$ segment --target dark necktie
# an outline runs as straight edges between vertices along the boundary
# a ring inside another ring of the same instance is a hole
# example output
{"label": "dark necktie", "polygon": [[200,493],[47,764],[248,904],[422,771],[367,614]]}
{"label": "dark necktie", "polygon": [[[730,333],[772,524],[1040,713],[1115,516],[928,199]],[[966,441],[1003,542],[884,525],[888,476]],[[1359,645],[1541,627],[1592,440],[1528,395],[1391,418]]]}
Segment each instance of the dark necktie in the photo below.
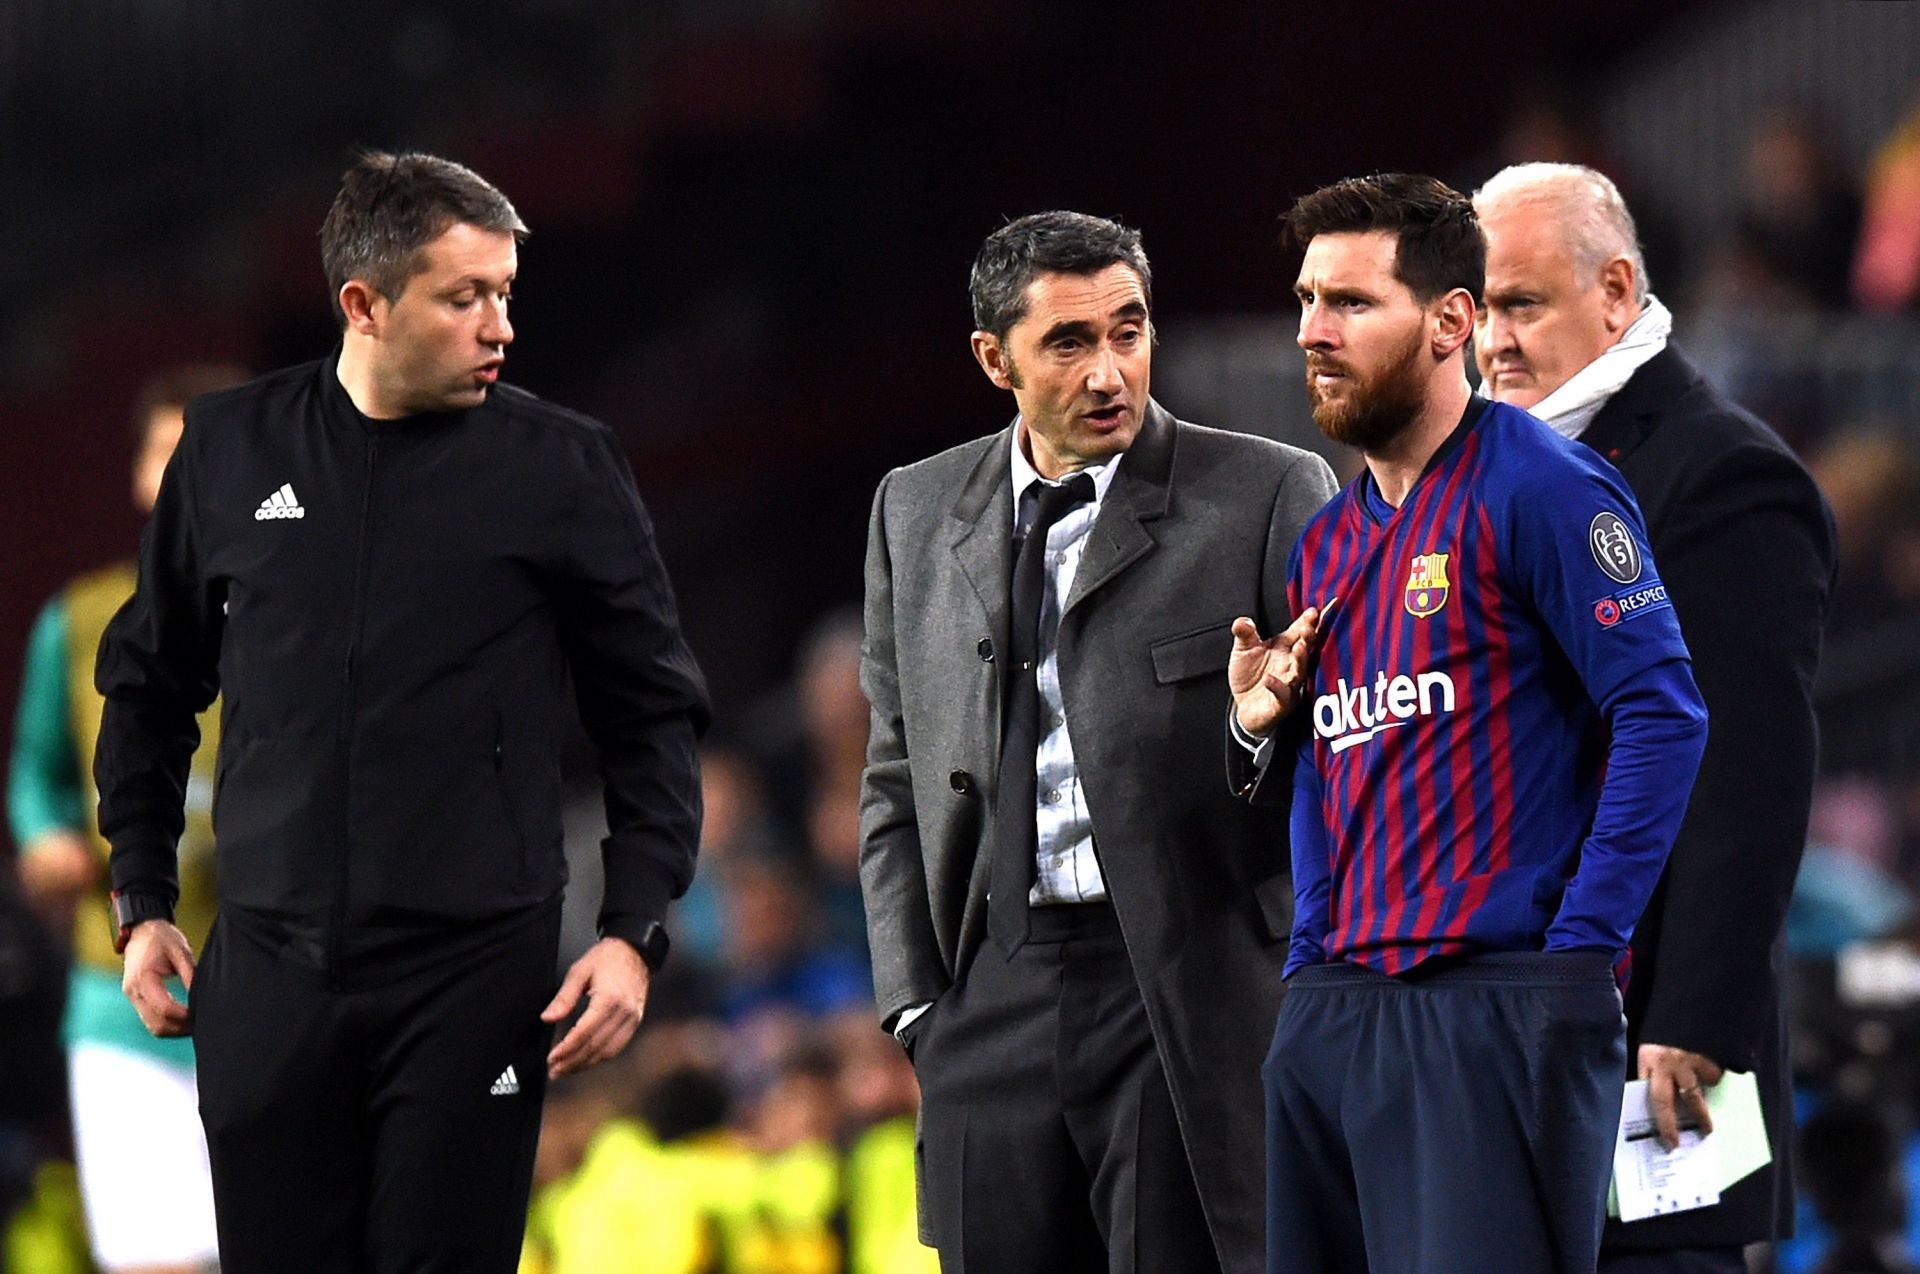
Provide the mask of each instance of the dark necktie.
{"label": "dark necktie", "polygon": [[989,877],[988,931],[1009,959],[1026,940],[1028,932],[1028,899],[1035,880],[1037,851],[1036,756],[1040,733],[1040,699],[1037,682],[1040,627],[1047,575],[1046,546],[1048,530],[1071,510],[1094,497],[1092,477],[1078,473],[1055,486],[1033,481],[1022,494],[1015,535],[1015,562],[1011,584],[1010,658],[1006,666],[1006,707],[998,769],[995,817],[996,837]]}

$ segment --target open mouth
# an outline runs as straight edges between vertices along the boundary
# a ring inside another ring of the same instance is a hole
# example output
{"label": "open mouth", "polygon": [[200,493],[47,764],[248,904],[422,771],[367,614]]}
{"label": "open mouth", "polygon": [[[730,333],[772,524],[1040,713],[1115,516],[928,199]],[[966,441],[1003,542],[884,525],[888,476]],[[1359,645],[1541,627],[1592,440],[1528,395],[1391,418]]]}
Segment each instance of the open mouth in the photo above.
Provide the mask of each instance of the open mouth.
{"label": "open mouth", "polygon": [[1116,404],[1092,410],[1086,413],[1086,418],[1098,426],[1105,427],[1110,427],[1118,424],[1125,416],[1125,406]]}

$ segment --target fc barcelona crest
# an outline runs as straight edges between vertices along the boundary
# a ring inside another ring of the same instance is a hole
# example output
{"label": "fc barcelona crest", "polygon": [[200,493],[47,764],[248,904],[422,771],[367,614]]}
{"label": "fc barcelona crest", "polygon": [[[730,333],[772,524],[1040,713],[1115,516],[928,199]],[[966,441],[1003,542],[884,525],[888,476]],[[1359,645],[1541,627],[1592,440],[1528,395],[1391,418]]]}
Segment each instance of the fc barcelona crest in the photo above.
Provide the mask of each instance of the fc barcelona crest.
{"label": "fc barcelona crest", "polygon": [[1447,574],[1448,554],[1426,554],[1414,556],[1405,592],[1405,605],[1408,612],[1418,618],[1425,618],[1439,611],[1447,602],[1450,588]]}

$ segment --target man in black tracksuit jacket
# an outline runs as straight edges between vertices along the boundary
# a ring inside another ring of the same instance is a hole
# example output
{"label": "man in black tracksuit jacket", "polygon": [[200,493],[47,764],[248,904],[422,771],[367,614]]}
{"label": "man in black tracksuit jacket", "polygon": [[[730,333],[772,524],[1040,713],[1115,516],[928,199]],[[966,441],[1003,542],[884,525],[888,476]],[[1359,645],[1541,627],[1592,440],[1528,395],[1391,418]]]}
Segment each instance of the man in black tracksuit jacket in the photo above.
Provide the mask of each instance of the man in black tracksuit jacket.
{"label": "man in black tracksuit jacket", "polygon": [[[505,311],[523,227],[505,199],[470,171],[428,156],[367,155],[347,174],[322,238],[345,332],[336,354],[194,402],[141,549],[139,591],[109,627],[97,669],[106,704],[97,770],[131,998],[155,1033],[185,1033],[189,1011],[162,988],[170,972],[187,980],[226,1271],[510,1271],[516,1263],[546,1078],[614,1055],[637,1026],[667,904],[690,883],[699,822],[695,737],[707,718],[706,696],[626,461],[605,426],[494,382],[512,332]],[[558,754],[569,673],[582,717],[602,756],[609,820],[601,940],[555,988],[559,903],[564,882]],[[215,819],[221,913],[197,971],[170,918],[183,790],[199,712],[220,692],[225,704]],[[549,1054],[552,1026],[585,998],[585,1016]]]}

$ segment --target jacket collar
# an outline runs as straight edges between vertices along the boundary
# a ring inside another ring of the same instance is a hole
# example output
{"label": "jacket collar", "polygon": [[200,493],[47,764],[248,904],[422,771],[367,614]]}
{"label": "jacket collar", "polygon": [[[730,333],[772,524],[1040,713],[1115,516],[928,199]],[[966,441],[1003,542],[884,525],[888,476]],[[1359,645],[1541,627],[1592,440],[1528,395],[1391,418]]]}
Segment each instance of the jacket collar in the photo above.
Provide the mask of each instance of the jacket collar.
{"label": "jacket collar", "polygon": [[[1153,547],[1154,541],[1144,525],[1164,515],[1169,503],[1177,435],[1176,421],[1159,403],[1150,400],[1139,431],[1103,500],[1063,612],[1070,612],[1081,600],[1110,581]],[[1011,448],[1014,423],[993,436],[948,512],[957,525],[952,547],[991,621],[996,648],[1007,648],[1008,583],[1012,572],[1011,520],[1004,505],[1011,497]]]}
{"label": "jacket collar", "polygon": [[1616,465],[1634,451],[1654,430],[1659,415],[1703,379],[1695,366],[1672,344],[1641,367],[1596,415],[1579,439]]}

